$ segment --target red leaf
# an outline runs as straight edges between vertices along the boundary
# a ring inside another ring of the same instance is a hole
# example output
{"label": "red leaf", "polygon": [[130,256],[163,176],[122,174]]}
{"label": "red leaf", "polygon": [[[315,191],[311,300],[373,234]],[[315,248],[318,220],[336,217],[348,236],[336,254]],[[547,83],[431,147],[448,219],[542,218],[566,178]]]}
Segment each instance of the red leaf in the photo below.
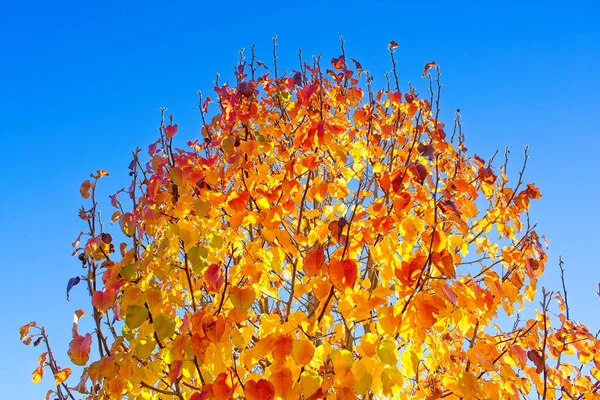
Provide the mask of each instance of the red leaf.
{"label": "red leaf", "polygon": [[345,57],[343,56],[338,57],[340,58],[333,58],[331,61],[332,66],[337,69],[342,69],[344,66],[345,61]]}
{"label": "red leaf", "polygon": [[540,351],[536,350],[529,350],[527,353],[527,357],[533,362],[536,367],[536,371],[538,374],[542,372],[544,368],[544,360],[542,356]]}
{"label": "red leaf", "polygon": [[442,288],[442,290],[447,299],[454,305],[456,305],[457,301],[457,296],[456,294],[451,287],[447,285],[443,285]]}
{"label": "red leaf", "polygon": [[258,382],[251,380],[247,382],[244,388],[244,393],[247,400],[272,400],[275,396],[275,389],[273,385],[268,381],[264,379],[260,379]]}
{"label": "red leaf", "polygon": [[167,138],[168,139],[172,138],[177,132],[178,128],[178,125],[176,124],[174,125],[169,125],[164,127],[165,134]]}
{"label": "red leaf", "polygon": [[427,176],[428,175],[427,170],[422,164],[418,163],[412,163],[409,167],[409,171],[410,173],[413,177],[419,184],[423,184]]}
{"label": "red leaf", "polygon": [[211,290],[212,291],[218,291],[221,287],[223,283],[224,279],[223,275],[221,273],[221,269],[220,265],[216,264],[211,264],[207,269],[205,273],[205,279]]}

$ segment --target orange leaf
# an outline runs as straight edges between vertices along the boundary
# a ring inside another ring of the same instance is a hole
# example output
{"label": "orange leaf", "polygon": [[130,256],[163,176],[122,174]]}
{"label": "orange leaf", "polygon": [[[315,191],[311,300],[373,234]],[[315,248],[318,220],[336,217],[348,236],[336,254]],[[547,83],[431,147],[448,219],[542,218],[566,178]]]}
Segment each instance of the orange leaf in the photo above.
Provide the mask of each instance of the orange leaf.
{"label": "orange leaf", "polygon": [[400,213],[405,210],[408,205],[409,205],[411,201],[411,197],[409,193],[405,192],[401,192],[396,196],[394,196],[392,200],[393,204],[393,207],[396,213]]}
{"label": "orange leaf", "polygon": [[307,365],[312,359],[315,353],[315,349],[312,343],[308,340],[295,340],[293,344],[292,351],[292,356],[297,365]]}
{"label": "orange leaf", "polygon": [[207,337],[199,335],[198,333],[194,333],[190,341],[190,347],[194,355],[196,356],[200,363],[203,363],[206,355],[207,348],[210,346],[211,342]]}
{"label": "orange leaf", "polygon": [[93,294],[92,299],[92,303],[95,308],[102,312],[105,312],[111,308],[114,303],[116,299],[116,295],[114,291],[110,290],[97,291],[97,292]]}
{"label": "orange leaf", "polygon": [[90,180],[86,180],[81,184],[80,191],[81,196],[86,199],[90,197],[89,191],[93,186],[93,185]]}
{"label": "orange leaf", "polygon": [[343,291],[346,289],[352,289],[356,283],[358,272],[358,268],[356,262],[353,260],[347,259],[340,262],[336,261],[331,262],[329,269],[329,276],[333,285],[339,290]]}
{"label": "orange leaf", "polygon": [[428,76],[427,75],[427,74],[431,68],[435,67],[436,65],[437,64],[433,61],[430,62],[424,65],[424,71],[422,77]]}
{"label": "orange leaf", "polygon": [[233,394],[234,388],[232,373],[230,372],[223,372],[219,374],[212,385],[212,389],[217,399],[229,399],[232,394]]}
{"label": "orange leaf", "polygon": [[291,390],[293,386],[293,380],[292,373],[290,369],[285,367],[280,370],[271,374],[269,378],[270,382],[274,385],[276,395],[284,399],[289,398],[288,394]]}
{"label": "orange leaf", "polygon": [[419,253],[409,262],[402,262],[400,268],[396,268],[395,273],[396,277],[405,285],[409,287],[413,287],[420,275],[422,269],[425,264],[426,258],[424,255]]}
{"label": "orange leaf", "polygon": [[20,340],[22,340],[28,335],[30,328],[36,326],[36,325],[35,321],[33,321],[25,325],[23,325],[20,329]]}
{"label": "orange leaf", "polygon": [[69,347],[68,354],[74,364],[81,366],[85,365],[89,359],[89,355],[92,341],[92,337],[90,333],[88,333],[84,336],[78,335],[71,341]]}
{"label": "orange leaf", "polygon": [[258,382],[251,380],[246,383],[244,389],[244,393],[247,400],[272,400],[275,396],[275,390],[273,385],[268,381],[264,379],[260,379]]}
{"label": "orange leaf", "polygon": [[291,335],[287,334],[278,336],[273,343],[272,352],[273,356],[275,360],[280,362],[284,362],[290,353],[292,352],[293,342]]}
{"label": "orange leaf", "polygon": [[42,366],[38,366],[32,373],[32,382],[35,383],[39,383],[42,379],[44,372]]}
{"label": "orange leaf", "polygon": [[245,192],[237,193],[233,193],[230,197],[230,201],[229,199],[228,204],[234,211],[238,212],[243,210],[246,209],[250,196],[248,192],[244,191]]}
{"label": "orange leaf", "polygon": [[431,260],[433,264],[438,270],[441,274],[447,277],[451,278],[455,278],[455,267],[452,255],[450,252],[445,249],[440,252],[434,252],[432,255]]}
{"label": "orange leaf", "polygon": [[213,343],[218,343],[221,339],[224,333],[225,329],[225,318],[221,315],[216,316],[212,315],[206,315],[202,321],[202,326],[205,334],[208,339]]}
{"label": "orange leaf", "polygon": [[70,376],[72,372],[70,368],[66,368],[64,369],[59,371],[54,374],[56,387],[62,383]]}

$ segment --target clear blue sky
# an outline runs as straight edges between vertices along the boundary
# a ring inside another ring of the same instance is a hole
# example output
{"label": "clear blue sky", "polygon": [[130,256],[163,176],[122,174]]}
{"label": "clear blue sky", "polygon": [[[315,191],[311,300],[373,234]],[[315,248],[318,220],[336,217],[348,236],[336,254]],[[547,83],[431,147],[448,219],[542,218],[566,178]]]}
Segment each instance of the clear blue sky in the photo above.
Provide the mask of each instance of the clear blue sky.
{"label": "clear blue sky", "polygon": [[83,286],[75,288],[71,303],[64,298],[67,279],[82,272],[76,259],[70,257],[71,243],[82,228],[76,212],[82,203],[77,189],[90,172],[103,167],[112,174],[101,184],[103,200],[125,184],[131,149],[145,147],[156,138],[160,106],[174,113],[183,138],[196,138],[201,122],[196,107],[198,89],[209,93],[216,72],[229,79],[240,48],[256,44],[259,59],[271,62],[271,36],[279,35],[280,70],[297,66],[297,48],[303,48],[305,56],[322,53],[326,59],[339,55],[339,33],[344,33],[347,52],[375,75],[377,84],[384,85],[383,73],[390,67],[386,44],[393,39],[401,44],[397,52],[401,82],[418,81],[424,64],[434,59],[442,68],[444,85],[442,103],[448,124],[455,108],[461,108],[468,149],[486,158],[506,145],[512,147],[514,177],[523,147],[529,144],[531,157],[525,179],[539,185],[545,198],[535,203],[532,216],[551,243],[550,262],[544,284],[558,288],[556,260],[561,253],[566,263],[572,316],[600,329],[600,301],[595,293],[600,276],[598,259],[599,195],[598,174],[600,83],[600,7],[596,0],[473,2],[371,1],[276,2],[130,1],[5,1],[2,5],[0,81],[1,151],[0,221],[1,265],[0,383],[3,399],[41,399],[52,383],[51,378],[36,386],[29,384],[39,350],[21,345],[17,327],[33,319],[48,327],[57,357],[65,364],[73,311],[87,303]]}

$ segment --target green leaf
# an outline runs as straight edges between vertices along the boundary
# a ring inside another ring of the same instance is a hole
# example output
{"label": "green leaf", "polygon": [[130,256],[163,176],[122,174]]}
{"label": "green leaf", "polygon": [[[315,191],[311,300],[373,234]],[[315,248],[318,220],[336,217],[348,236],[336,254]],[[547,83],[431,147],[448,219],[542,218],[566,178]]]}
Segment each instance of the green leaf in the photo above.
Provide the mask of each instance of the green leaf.
{"label": "green leaf", "polygon": [[195,273],[199,275],[203,274],[208,264],[205,260],[208,255],[208,249],[203,246],[196,246],[189,249],[187,254],[189,263],[191,263],[192,269]]}
{"label": "green leaf", "polygon": [[217,249],[217,250],[222,248],[224,242],[222,237],[217,235],[213,235],[211,239],[211,244],[213,248]]}
{"label": "green leaf", "polygon": [[145,359],[150,356],[150,355],[154,350],[156,345],[154,341],[151,339],[142,339],[136,344],[135,349],[135,353],[139,358],[144,359]]}
{"label": "green leaf", "polygon": [[203,217],[207,216],[211,208],[211,204],[209,201],[201,199],[197,199],[193,201],[194,207],[194,208],[196,212],[196,216],[199,218],[203,218]]}
{"label": "green leaf", "polygon": [[154,317],[154,328],[158,338],[161,341],[173,335],[175,330],[175,323],[169,316],[162,314]]}
{"label": "green leaf", "polygon": [[136,305],[131,305],[128,309],[126,313],[125,320],[126,325],[131,329],[135,329],[141,326],[148,317],[148,311],[145,307]]}
{"label": "green leaf", "polygon": [[121,269],[121,275],[127,279],[131,281],[137,278],[137,271],[135,267],[132,263],[128,263],[124,265],[123,265]]}

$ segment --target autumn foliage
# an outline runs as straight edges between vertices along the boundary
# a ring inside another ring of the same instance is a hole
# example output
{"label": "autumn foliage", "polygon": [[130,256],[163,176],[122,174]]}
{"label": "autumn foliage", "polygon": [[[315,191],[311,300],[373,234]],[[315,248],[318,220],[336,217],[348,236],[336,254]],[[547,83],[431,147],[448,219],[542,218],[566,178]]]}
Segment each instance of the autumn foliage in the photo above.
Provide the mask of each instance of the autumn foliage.
{"label": "autumn foliage", "polygon": [[[542,291],[536,298],[540,305],[530,319],[520,320],[518,312],[535,299],[538,279],[548,265],[544,240],[529,222],[530,202],[542,196],[536,186],[522,182],[526,160],[514,182],[507,177],[508,152],[498,167],[467,150],[458,111],[452,128],[438,120],[440,109],[440,69],[428,62],[422,76],[429,89],[422,95],[413,87],[400,91],[394,56],[395,42],[389,44],[393,67],[386,89],[373,90],[371,77],[361,64],[343,54],[327,63],[318,57],[288,74],[278,75],[276,63],[269,69],[263,62],[241,58],[235,69],[236,84],[216,84],[214,99],[200,97],[202,137],[179,148],[173,144],[179,127],[163,115],[159,139],[145,151],[135,150],[130,167],[131,185],[110,197],[114,211],[109,221],[102,221],[97,196],[98,181],[108,174],[100,170],[80,186],[88,205],[78,213],[87,228],[73,245],[84,274],[69,280],[68,290],[89,290],[91,304],[76,312],[68,356],[83,373],[70,384],[71,369],[59,366],[45,330],[33,323],[21,327],[21,340],[46,347],[32,378],[37,383],[47,369],[54,375],[56,388],[48,392],[48,398],[119,399],[382,399],[518,399],[532,395],[547,399],[596,399],[600,375],[600,343],[586,327],[568,318],[564,291]],[[79,319],[93,320],[94,330],[80,333]]]}

